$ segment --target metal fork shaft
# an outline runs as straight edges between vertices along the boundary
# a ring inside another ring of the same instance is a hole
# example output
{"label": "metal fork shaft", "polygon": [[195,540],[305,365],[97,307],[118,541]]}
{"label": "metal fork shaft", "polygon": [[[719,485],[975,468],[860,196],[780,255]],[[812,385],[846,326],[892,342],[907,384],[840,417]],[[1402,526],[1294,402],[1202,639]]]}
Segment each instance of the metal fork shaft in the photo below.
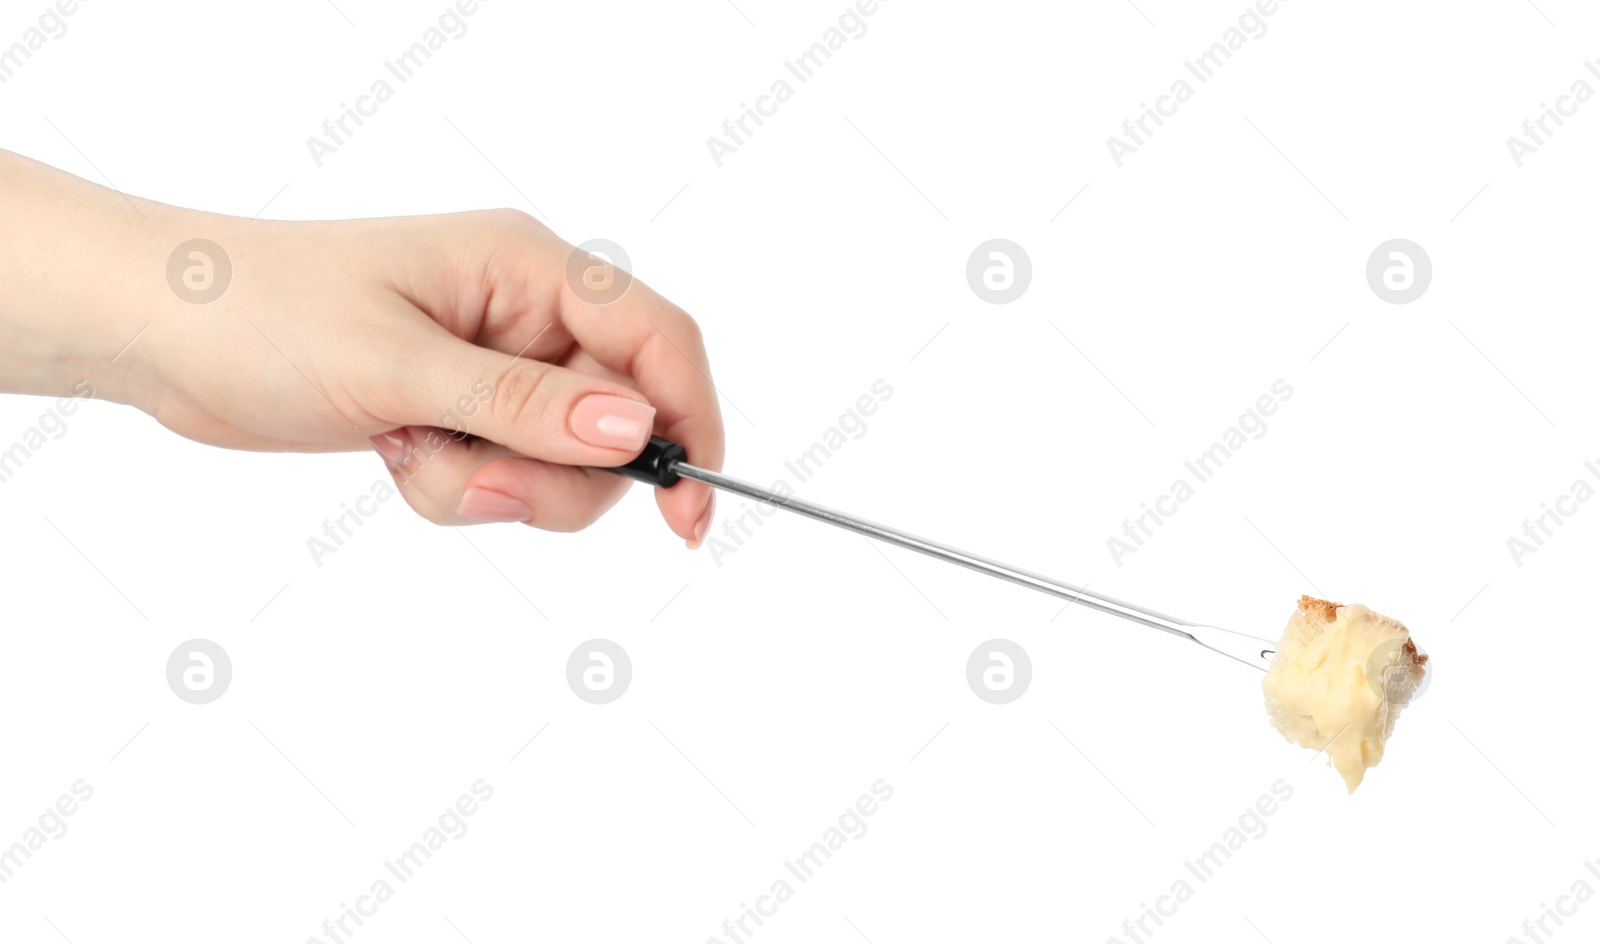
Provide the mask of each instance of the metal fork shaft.
{"label": "metal fork shaft", "polygon": [[[1270,650],[1257,645],[1266,641],[1209,626],[1195,624],[914,535],[790,495],[786,495],[677,460],[670,467],[679,476],[935,558],[1088,607],[1183,638],[1258,669],[1268,669]],[[1223,633],[1232,638],[1211,637],[1215,633]]]}

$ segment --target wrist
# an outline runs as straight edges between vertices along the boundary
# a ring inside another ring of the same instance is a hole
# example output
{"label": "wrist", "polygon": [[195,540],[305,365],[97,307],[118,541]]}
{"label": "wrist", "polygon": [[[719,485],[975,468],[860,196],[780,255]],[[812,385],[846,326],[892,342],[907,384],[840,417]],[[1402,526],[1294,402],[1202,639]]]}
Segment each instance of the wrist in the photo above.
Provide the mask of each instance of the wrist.
{"label": "wrist", "polygon": [[155,291],[164,285],[156,234],[173,210],[108,190],[8,152],[0,151],[0,284],[6,287],[0,298],[0,391],[25,394],[91,396],[130,404],[145,398],[153,381],[128,353],[159,301]]}

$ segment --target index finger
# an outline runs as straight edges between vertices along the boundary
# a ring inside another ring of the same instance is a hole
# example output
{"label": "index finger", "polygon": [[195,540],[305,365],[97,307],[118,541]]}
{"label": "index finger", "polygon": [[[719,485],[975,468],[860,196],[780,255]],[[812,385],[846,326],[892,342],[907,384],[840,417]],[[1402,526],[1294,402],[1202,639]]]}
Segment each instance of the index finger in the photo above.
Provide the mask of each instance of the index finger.
{"label": "index finger", "polygon": [[[560,319],[576,342],[600,364],[629,378],[656,409],[657,434],[685,446],[689,463],[720,472],[724,458],[725,438],[720,406],[700,328],[688,314],[627,273],[614,269],[608,277],[627,281],[619,297],[612,298],[616,290],[598,292],[564,277],[560,297]],[[657,489],[657,504],[672,530],[696,548],[703,541],[710,524],[713,489],[700,483],[683,480],[671,489]]]}

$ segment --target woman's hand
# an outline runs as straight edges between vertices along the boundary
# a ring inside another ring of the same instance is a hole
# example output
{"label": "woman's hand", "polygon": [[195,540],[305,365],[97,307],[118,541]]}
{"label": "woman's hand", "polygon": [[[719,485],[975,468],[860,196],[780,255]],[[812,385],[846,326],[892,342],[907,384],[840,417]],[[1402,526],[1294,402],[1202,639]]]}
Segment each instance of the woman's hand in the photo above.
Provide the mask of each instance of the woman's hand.
{"label": "woman's hand", "polygon": [[[592,469],[628,463],[654,433],[684,444],[693,463],[720,469],[724,446],[720,412],[699,330],[688,315],[604,260],[576,252],[531,216],[508,210],[428,217],[309,223],[251,221],[183,210],[126,197],[0,151],[0,280],[22,290],[0,300],[0,385],[15,392],[55,393],[86,379],[101,396],[133,404],[185,437],[228,448],[316,452],[374,448],[382,455],[408,504],[441,525],[514,520],[556,532],[584,528],[612,506],[627,488],[626,478]],[[687,480],[656,495],[668,526],[695,548],[704,540],[712,514],[712,490]]]}

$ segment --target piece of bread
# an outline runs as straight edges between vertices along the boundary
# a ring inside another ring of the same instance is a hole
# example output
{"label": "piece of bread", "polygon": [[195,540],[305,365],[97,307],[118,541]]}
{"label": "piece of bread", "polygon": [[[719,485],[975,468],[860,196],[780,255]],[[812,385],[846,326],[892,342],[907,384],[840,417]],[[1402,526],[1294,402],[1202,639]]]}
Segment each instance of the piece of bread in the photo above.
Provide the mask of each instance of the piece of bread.
{"label": "piece of bread", "polygon": [[1270,720],[1286,739],[1300,746],[1325,752],[1352,792],[1362,782],[1366,769],[1378,765],[1402,708],[1417,694],[1425,677],[1427,656],[1419,653],[1405,625],[1355,604],[1344,606],[1304,595],[1284,631],[1263,686]]}

